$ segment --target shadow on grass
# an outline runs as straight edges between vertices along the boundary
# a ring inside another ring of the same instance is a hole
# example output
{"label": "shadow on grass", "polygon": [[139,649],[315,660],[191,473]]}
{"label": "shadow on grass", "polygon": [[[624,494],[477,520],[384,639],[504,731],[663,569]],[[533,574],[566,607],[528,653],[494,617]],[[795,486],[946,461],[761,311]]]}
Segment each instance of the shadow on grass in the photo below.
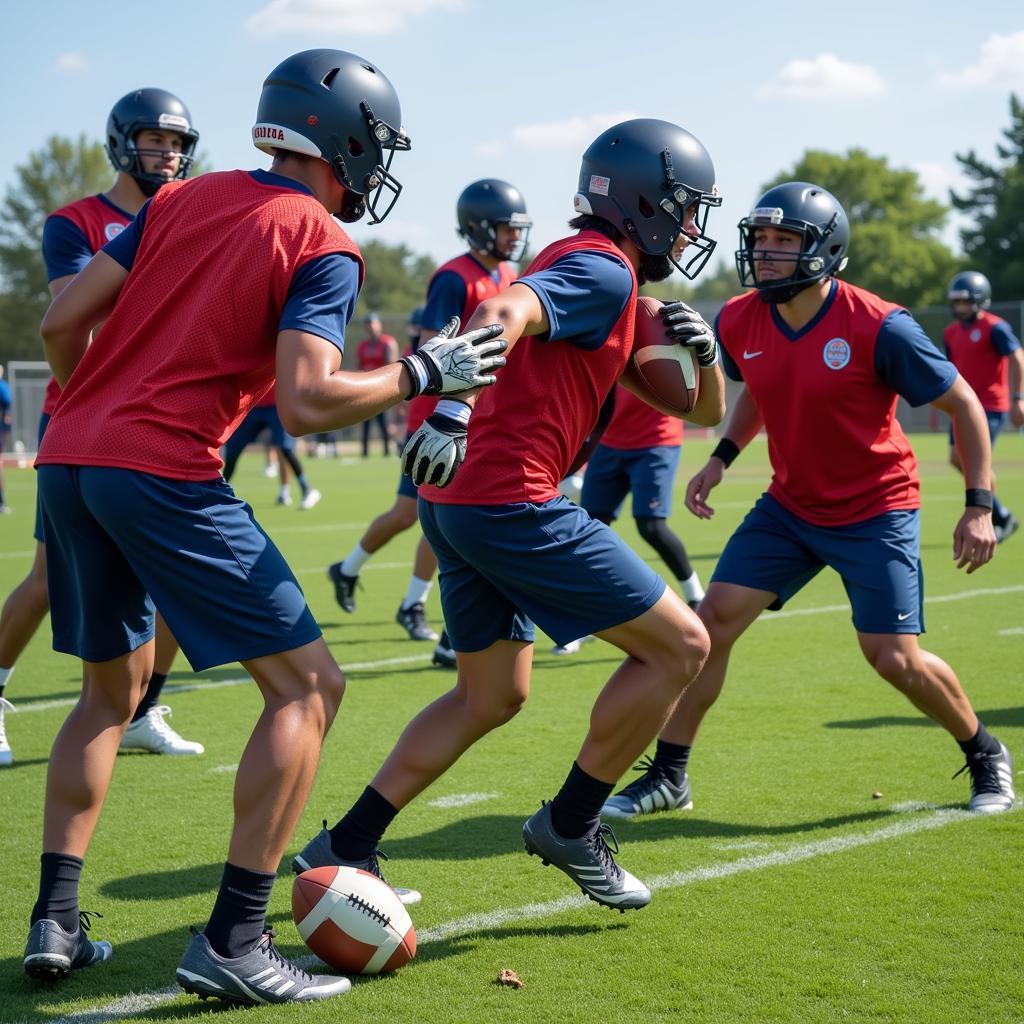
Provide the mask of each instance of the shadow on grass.
{"label": "shadow on grass", "polygon": [[[908,726],[915,727],[938,727],[932,720],[924,716],[903,716],[889,715],[859,719],[837,720],[825,723],[825,727],[833,729],[864,730],[879,728]],[[987,710],[976,709],[979,719],[991,728],[1024,726],[1024,706]]]}
{"label": "shadow on grass", "polygon": [[543,939],[569,939],[580,938],[628,927],[628,923],[617,916],[605,924],[533,926],[523,927],[486,928],[459,934],[448,939],[433,941],[417,950],[416,962],[425,963],[442,960],[473,951],[482,939],[491,942],[511,938],[516,939],[527,937]]}

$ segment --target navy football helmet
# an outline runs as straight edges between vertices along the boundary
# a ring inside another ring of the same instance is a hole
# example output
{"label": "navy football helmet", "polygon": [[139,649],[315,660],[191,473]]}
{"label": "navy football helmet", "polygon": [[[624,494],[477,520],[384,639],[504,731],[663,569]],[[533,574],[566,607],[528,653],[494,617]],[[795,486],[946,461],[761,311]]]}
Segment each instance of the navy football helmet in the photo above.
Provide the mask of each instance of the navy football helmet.
{"label": "navy football helmet", "polygon": [[[707,262],[717,243],[705,235],[709,207],[721,205],[713,162],[703,145],[687,130],[662,120],[641,118],[623,122],[603,132],[584,153],[574,205],[577,214],[595,215],[612,224],[644,254],[668,258],[687,278],[694,279]],[[670,255],[690,209],[695,206],[696,234],[689,234],[688,256],[681,265]]]}
{"label": "navy football helmet", "polygon": [[171,131],[181,136],[182,150],[174,178],[185,179],[190,172],[199,135],[192,125],[190,113],[180,99],[171,93],[158,88],[143,88],[130,93],[120,99],[111,110],[107,121],[105,150],[115,170],[131,175],[145,195],[152,196],[160,186],[171,180],[159,174],[145,172],[140,155],[156,155],[160,150],[139,149],[136,144],[137,135],[144,130]]}
{"label": "navy football helmet", "polygon": [[963,271],[954,277],[948,288],[947,299],[951,305],[956,300],[966,300],[971,302],[971,317],[975,316],[981,311],[989,308],[991,301],[991,285],[986,276],[977,271]]}
{"label": "navy football helmet", "polygon": [[[751,213],[739,221],[740,247],[734,254],[741,287],[756,287],[763,302],[784,303],[812,284],[842,271],[846,267],[850,232],[848,218],[841,204],[831,193],[816,185],[804,182],[789,182],[773,187],[759,199]],[[799,233],[803,238],[796,269],[793,274],[781,280],[758,282],[755,263],[759,259],[793,260],[794,253],[784,250],[753,250],[758,228],[775,227]]]}
{"label": "navy football helmet", "polygon": [[[502,260],[519,261],[524,254],[532,221],[528,215],[524,198],[519,190],[506,182],[496,179],[482,179],[467,186],[460,195],[457,204],[458,233],[471,248]],[[520,236],[508,254],[498,250],[496,226],[504,223],[520,230]]]}
{"label": "navy football helmet", "polygon": [[380,69],[360,56],[334,49],[312,49],[292,55],[275,68],[264,82],[253,132],[253,144],[265,153],[286,150],[321,158],[329,164],[337,181],[346,189],[345,204],[338,216],[346,222],[358,221],[368,210],[372,224],[382,221],[392,209],[403,187],[389,172],[395,152],[409,150],[412,145],[402,126],[400,103],[394,87]]}

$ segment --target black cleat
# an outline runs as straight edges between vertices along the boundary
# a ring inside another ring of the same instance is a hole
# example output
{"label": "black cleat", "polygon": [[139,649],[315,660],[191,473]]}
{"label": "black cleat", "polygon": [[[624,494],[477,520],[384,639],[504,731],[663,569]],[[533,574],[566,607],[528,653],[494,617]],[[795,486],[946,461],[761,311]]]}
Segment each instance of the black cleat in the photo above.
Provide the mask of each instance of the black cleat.
{"label": "black cleat", "polygon": [[457,663],[455,651],[451,647],[446,628],[442,633],[441,637],[434,650],[432,657],[432,664],[437,667],[448,668],[457,668]]}
{"label": "black cleat", "polygon": [[328,567],[328,576],[334,585],[336,602],[343,610],[349,613],[354,613],[356,609],[355,590],[358,580],[358,576],[347,576],[341,570],[342,562],[337,562]]}
{"label": "black cleat", "polygon": [[85,933],[91,926],[91,916],[102,917],[97,913],[79,911],[79,928],[74,932],[67,932],[56,921],[41,918],[32,925],[26,945],[23,963],[26,974],[37,979],[54,980],[65,977],[70,971],[92,966],[110,959],[113,953],[110,942],[89,940]]}
{"label": "black cleat", "polygon": [[428,624],[425,617],[424,607],[422,603],[415,603],[406,608],[400,607],[396,615],[396,621],[407,631],[409,638],[415,641],[438,641],[438,635]]}

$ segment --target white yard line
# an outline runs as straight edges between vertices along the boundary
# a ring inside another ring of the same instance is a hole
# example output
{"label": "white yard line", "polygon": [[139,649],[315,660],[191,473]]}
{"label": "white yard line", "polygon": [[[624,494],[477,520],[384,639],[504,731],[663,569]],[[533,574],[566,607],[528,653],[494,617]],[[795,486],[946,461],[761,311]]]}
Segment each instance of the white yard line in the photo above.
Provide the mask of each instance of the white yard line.
{"label": "white yard line", "polygon": [[428,801],[428,806],[444,809],[463,807],[497,798],[501,794],[495,793],[489,793],[473,792],[475,793],[455,794],[438,798]]}
{"label": "white yard line", "polygon": [[[775,851],[659,876],[648,880],[651,890],[665,891],[742,874],[779,867],[944,827],[954,823],[981,819],[964,810],[939,810],[920,817],[911,817],[865,832],[842,835],[807,843],[794,845]],[[422,946],[463,935],[492,931],[497,928],[550,917],[571,910],[590,906],[590,901],[581,895],[568,895],[555,900],[464,916],[419,932],[417,936],[418,945]],[[141,1013],[178,998],[183,994],[177,985],[148,993],[130,994],[96,1009],[78,1011],[58,1019],[52,1024],[103,1024]],[[305,967],[316,962],[311,956],[301,961]]]}

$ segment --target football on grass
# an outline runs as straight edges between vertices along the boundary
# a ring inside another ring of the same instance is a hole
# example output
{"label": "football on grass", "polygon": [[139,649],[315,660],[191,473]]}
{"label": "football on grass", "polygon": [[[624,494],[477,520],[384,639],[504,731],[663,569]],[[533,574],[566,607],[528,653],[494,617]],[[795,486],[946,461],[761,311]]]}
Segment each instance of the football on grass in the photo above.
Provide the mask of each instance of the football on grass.
{"label": "football on grass", "polygon": [[408,913],[392,888],[375,875],[357,868],[332,866],[315,868],[298,875],[294,882],[292,896],[293,917],[301,936],[313,953],[330,966],[345,973],[374,974],[395,970],[412,959],[416,951],[416,934]]}
{"label": "football on grass", "polygon": [[697,400],[699,384],[699,365],[694,351],[667,339],[659,313],[663,302],[650,297],[639,297],[637,304],[633,349],[620,380],[623,385],[654,408],[671,416],[680,417],[692,411]]}

